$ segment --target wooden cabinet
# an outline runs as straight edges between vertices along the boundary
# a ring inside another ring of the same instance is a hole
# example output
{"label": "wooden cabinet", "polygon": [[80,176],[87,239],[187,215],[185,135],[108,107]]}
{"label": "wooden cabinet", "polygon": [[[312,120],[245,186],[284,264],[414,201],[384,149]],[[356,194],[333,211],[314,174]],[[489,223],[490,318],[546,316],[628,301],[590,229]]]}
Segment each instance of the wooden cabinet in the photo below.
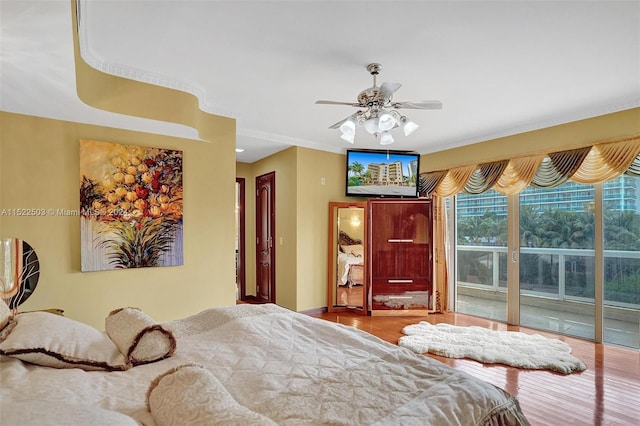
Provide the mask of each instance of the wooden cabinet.
{"label": "wooden cabinet", "polygon": [[426,199],[370,199],[367,204],[368,223],[367,240],[368,252],[367,273],[370,295],[370,309],[372,315],[426,315],[430,307],[433,293],[432,252],[432,212],[431,201]]}

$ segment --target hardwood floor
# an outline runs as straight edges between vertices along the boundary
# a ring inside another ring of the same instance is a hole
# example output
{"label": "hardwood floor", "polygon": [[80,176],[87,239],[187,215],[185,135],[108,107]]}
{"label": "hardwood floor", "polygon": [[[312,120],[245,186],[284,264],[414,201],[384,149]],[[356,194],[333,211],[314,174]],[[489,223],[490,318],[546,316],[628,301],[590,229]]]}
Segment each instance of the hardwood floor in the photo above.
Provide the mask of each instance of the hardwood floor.
{"label": "hardwood floor", "polygon": [[363,316],[348,312],[340,313],[321,312],[309,315],[361,329],[396,345],[404,326],[425,320],[433,324],[443,322],[463,326],[477,325],[497,330],[509,330],[540,334],[547,337],[557,338],[571,345],[574,355],[587,365],[587,371],[566,375],[537,370],[524,370],[495,364],[489,365],[466,359],[452,359],[431,355],[427,355],[455,368],[459,369],[502,388],[518,398],[523,411],[532,425],[548,426],[563,425],[640,425],[640,352],[608,345],[596,344],[588,341],[520,327],[511,326],[498,322],[456,313],[435,314],[427,317],[379,317]]}

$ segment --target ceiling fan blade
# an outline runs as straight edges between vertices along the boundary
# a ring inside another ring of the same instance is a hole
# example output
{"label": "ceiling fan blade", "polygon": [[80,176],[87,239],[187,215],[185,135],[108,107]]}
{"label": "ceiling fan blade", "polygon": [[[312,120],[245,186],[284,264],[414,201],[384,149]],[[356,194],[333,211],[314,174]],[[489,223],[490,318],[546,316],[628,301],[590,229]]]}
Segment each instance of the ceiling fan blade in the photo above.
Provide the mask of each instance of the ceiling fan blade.
{"label": "ceiling fan blade", "polygon": [[357,103],[349,102],[330,101],[326,100],[319,100],[314,103],[316,104],[335,105],[345,105],[357,107],[360,107],[361,105]]}
{"label": "ceiling fan blade", "polygon": [[400,109],[398,108],[415,109],[442,109],[442,102],[435,100],[425,100],[421,101],[416,101],[394,102],[391,105],[392,108]]}
{"label": "ceiling fan blade", "polygon": [[352,116],[350,116],[343,119],[329,127],[331,129],[336,129],[340,128],[341,125],[351,117]]}
{"label": "ceiling fan blade", "polygon": [[380,94],[382,94],[386,99],[386,97],[390,97],[402,86],[400,83],[388,82],[383,82],[379,90]]}

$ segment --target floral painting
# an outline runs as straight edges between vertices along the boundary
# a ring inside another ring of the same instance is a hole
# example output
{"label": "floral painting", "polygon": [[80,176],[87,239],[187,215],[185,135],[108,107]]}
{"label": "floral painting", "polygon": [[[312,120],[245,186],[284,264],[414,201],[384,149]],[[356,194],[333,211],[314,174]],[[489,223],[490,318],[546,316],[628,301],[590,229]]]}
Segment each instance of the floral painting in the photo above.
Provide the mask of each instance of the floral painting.
{"label": "floral painting", "polygon": [[85,140],[80,140],[80,198],[82,271],[91,271],[147,267],[183,265],[183,206],[182,151]]}

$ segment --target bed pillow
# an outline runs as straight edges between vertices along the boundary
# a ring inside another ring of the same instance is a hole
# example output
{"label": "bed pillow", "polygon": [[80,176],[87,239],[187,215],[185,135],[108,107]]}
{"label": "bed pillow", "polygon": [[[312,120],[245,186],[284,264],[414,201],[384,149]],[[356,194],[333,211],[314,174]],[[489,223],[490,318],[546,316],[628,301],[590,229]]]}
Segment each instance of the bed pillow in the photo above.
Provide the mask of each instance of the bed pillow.
{"label": "bed pillow", "polygon": [[340,246],[343,252],[348,254],[349,255],[358,257],[362,257],[364,252],[364,250],[363,245],[344,245]]}
{"label": "bed pillow", "polygon": [[157,361],[171,356],[176,348],[176,340],[172,332],[156,322],[138,308],[128,307],[112,311],[105,321],[105,329],[107,334],[116,345],[120,351],[133,366]]}
{"label": "bed pillow", "polygon": [[0,344],[0,354],[18,358],[26,362],[43,366],[58,368],[80,368],[84,370],[103,370],[112,371],[129,369],[130,365],[117,347],[105,333],[85,324],[66,317],[46,312],[30,312],[19,314],[14,317],[15,326]]}

